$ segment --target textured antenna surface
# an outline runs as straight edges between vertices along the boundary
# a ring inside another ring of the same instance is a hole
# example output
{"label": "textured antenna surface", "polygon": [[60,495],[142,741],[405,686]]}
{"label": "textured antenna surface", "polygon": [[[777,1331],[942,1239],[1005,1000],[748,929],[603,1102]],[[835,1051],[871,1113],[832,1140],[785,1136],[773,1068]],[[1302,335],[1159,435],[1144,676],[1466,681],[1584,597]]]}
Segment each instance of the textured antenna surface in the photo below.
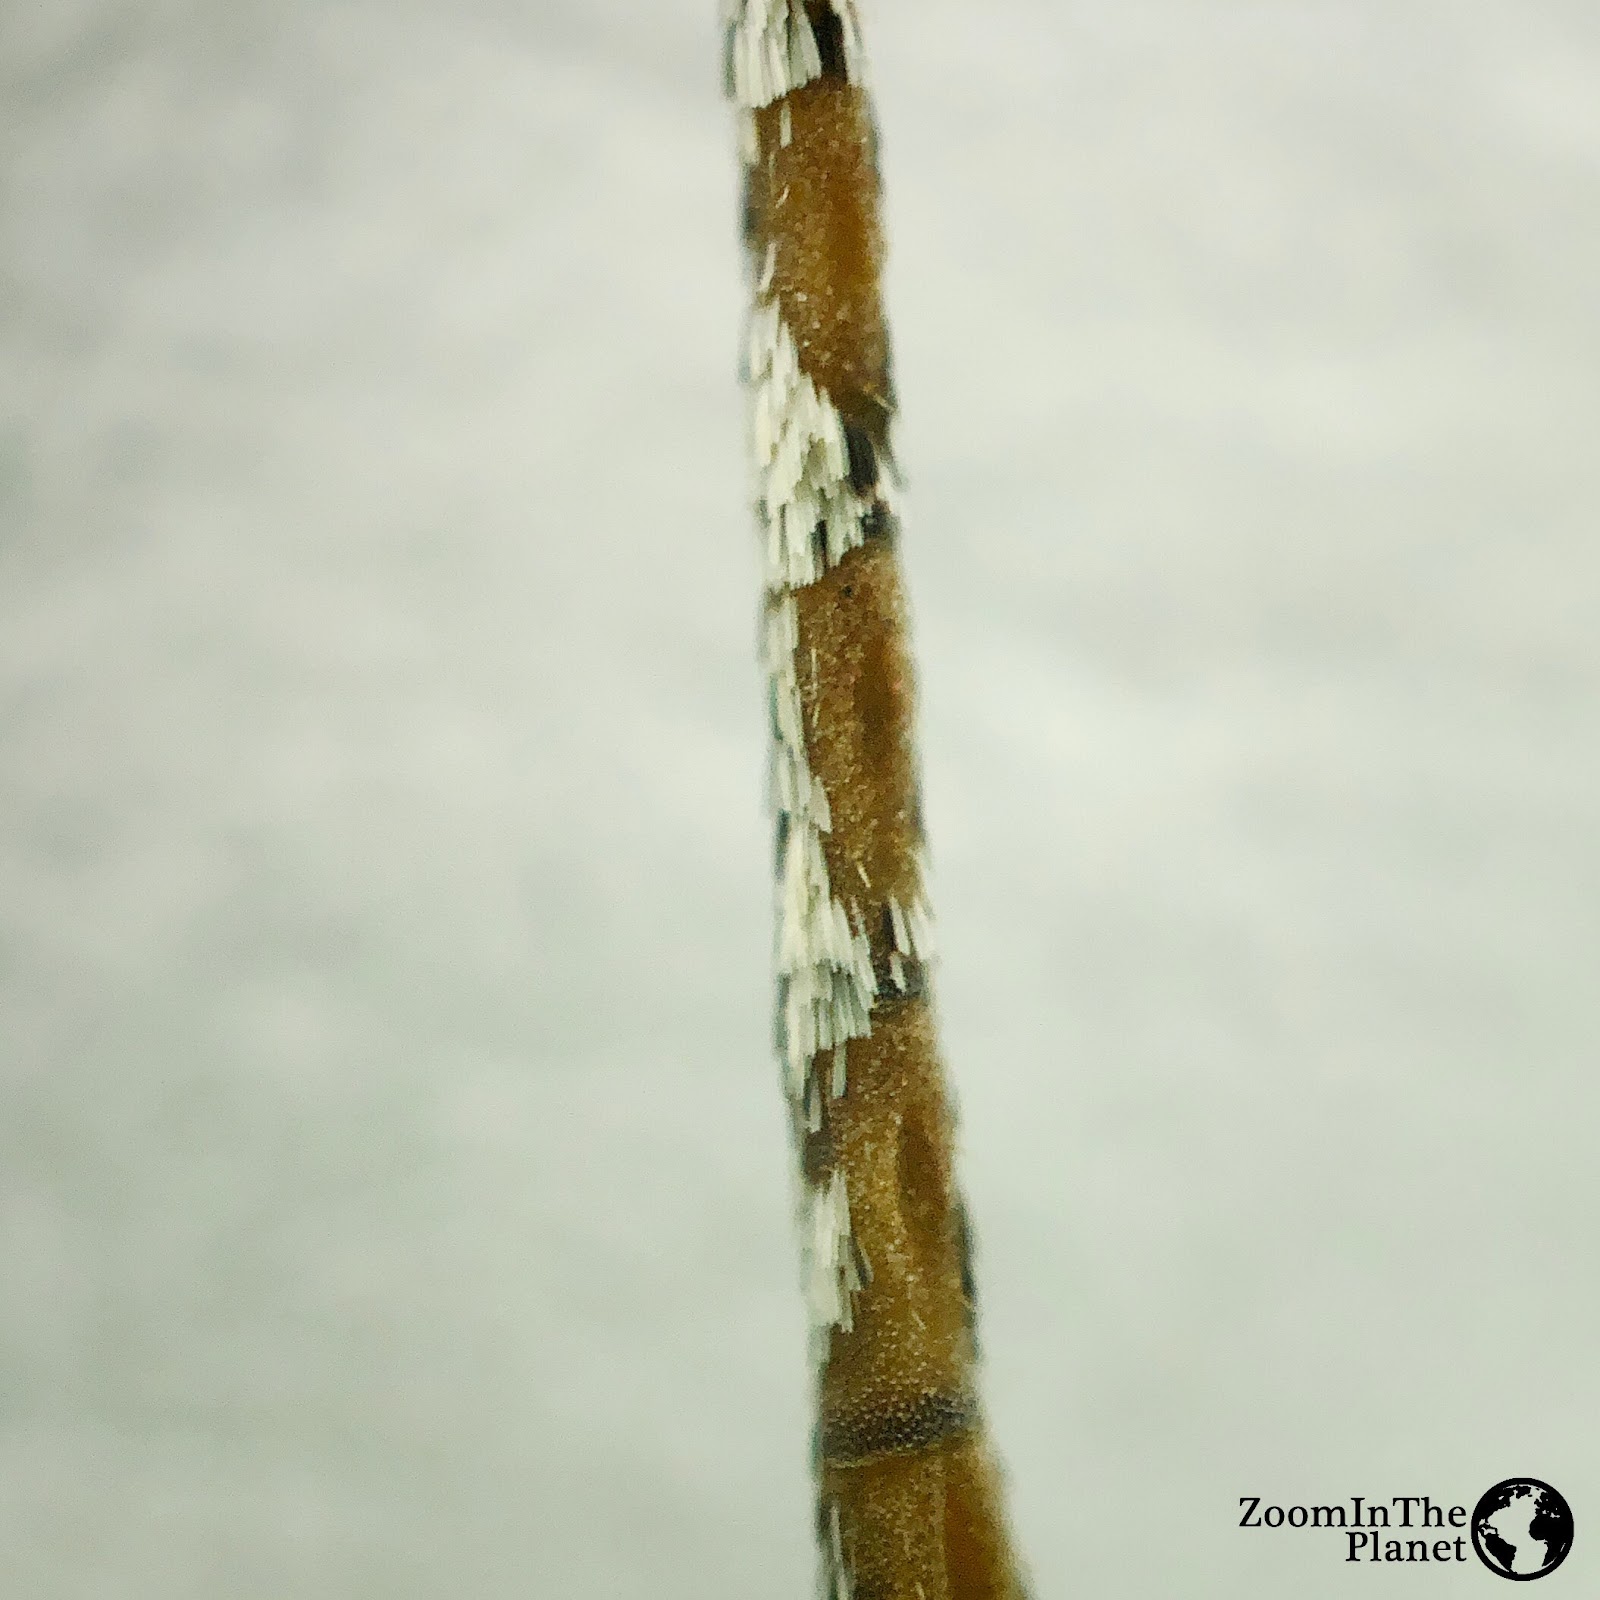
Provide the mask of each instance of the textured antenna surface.
{"label": "textured antenna surface", "polygon": [[803,1270],[816,1371],[817,1523],[826,1600],[1014,1600],[1025,1592],[1010,1546],[975,1386],[974,1295],[968,1229],[952,1171],[953,1124],[939,1063],[929,987],[932,944],[913,720],[913,674],[897,548],[900,526],[890,432],[894,403],[880,285],[883,255],[875,133],[856,9],[848,0],[735,0],[724,9],[726,90],[736,106],[744,179],[743,229],[753,290],[744,365],[764,566],[763,645],[772,721],[771,797],[776,827],[776,1041],[799,1158]]}

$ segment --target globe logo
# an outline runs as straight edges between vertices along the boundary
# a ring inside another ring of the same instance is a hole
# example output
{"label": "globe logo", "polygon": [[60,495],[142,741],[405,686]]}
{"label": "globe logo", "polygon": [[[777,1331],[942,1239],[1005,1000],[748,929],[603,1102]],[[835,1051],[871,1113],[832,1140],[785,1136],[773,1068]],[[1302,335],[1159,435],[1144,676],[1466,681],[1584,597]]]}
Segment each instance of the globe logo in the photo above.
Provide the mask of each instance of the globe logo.
{"label": "globe logo", "polygon": [[1484,1493],[1475,1506],[1470,1523],[1473,1546],[1481,1561],[1493,1572],[1512,1581],[1530,1581],[1551,1573],[1563,1562],[1571,1548],[1574,1532],[1573,1515],[1565,1498],[1549,1484],[1534,1478],[1518,1477],[1502,1481]]}

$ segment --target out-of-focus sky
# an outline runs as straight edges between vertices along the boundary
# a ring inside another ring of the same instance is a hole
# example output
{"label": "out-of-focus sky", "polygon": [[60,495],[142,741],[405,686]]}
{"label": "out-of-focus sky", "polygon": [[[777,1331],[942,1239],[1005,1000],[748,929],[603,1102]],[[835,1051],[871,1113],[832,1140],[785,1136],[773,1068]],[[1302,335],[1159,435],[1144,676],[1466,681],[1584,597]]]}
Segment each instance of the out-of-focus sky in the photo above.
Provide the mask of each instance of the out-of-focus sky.
{"label": "out-of-focus sky", "polygon": [[[734,363],[743,294],[713,0],[601,6],[570,0],[56,0],[0,12],[0,1584],[8,1600],[421,1600],[432,1596],[778,1600],[810,1592],[806,1373],[783,1114],[768,1045],[768,894],[756,584]],[[927,789],[944,957],[937,988],[979,1238],[989,1401],[1039,1596],[1464,1595],[1480,1572],[1347,1566],[1337,1534],[1238,1529],[1238,1504],[1425,1495],[1460,1504],[1514,1472],[1554,1481],[1579,1519],[1564,1593],[1595,1584],[1600,1089],[1600,12],[1580,0],[882,0],[865,8],[882,124]]]}

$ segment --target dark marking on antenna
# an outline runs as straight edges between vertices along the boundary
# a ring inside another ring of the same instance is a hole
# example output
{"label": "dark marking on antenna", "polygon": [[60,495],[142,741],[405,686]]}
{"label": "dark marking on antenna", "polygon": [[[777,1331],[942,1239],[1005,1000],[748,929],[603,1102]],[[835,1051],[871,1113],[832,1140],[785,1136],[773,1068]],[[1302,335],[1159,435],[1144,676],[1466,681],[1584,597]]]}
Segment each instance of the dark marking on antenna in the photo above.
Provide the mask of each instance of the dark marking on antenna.
{"label": "dark marking on antenna", "polygon": [[806,10],[821,60],[823,77],[849,82],[844,46],[843,23],[830,4],[808,4]]}
{"label": "dark marking on antenna", "polygon": [[877,486],[879,476],[876,450],[866,428],[846,420],[844,429],[849,468],[849,480],[856,493],[864,495]]}
{"label": "dark marking on antenna", "polygon": [[978,1423],[978,1409],[967,1394],[927,1394],[839,1417],[824,1417],[814,1437],[814,1452],[817,1462],[833,1466],[859,1464],[884,1455],[927,1450],[970,1433]]}

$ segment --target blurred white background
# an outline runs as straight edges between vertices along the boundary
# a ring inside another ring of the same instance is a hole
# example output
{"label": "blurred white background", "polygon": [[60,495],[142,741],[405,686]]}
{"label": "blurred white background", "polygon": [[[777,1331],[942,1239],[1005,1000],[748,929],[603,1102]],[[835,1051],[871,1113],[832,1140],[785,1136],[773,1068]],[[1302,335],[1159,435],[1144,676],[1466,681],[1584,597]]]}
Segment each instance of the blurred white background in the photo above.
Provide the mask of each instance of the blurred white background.
{"label": "blurred white background", "polygon": [[[5,1600],[781,1599],[811,1592],[806,1373],[769,1005],[763,694],[753,654],[757,580],[734,365],[742,303],[734,160],[712,0],[59,1],[0,7],[0,1583]],[[1338,1535],[1238,1530],[1237,1499],[1474,1498],[1513,1472],[1553,1480],[1578,1516],[1561,1594],[1600,1579],[1596,1115],[1600,1108],[1600,10],[1579,0],[882,0],[866,8],[882,121],[930,820],[944,953],[939,996],[979,1237],[988,1392],[1039,1597],[1457,1596],[1485,1588],[1479,1567],[1346,1567]]]}

